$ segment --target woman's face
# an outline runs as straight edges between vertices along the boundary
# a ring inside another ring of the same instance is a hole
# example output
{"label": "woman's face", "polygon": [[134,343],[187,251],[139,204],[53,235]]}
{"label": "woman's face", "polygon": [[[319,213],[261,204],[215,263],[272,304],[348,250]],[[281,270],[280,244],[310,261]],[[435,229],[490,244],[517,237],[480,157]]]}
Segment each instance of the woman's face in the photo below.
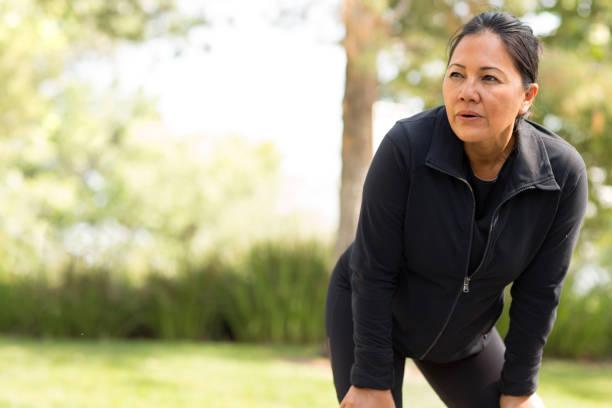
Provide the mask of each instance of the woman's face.
{"label": "woman's face", "polygon": [[504,143],[510,138],[516,116],[527,111],[537,92],[537,84],[531,84],[528,89],[524,87],[521,76],[498,35],[488,31],[463,37],[456,47],[449,63],[443,83],[443,93],[448,119],[453,130],[458,137],[465,142],[498,141]]}

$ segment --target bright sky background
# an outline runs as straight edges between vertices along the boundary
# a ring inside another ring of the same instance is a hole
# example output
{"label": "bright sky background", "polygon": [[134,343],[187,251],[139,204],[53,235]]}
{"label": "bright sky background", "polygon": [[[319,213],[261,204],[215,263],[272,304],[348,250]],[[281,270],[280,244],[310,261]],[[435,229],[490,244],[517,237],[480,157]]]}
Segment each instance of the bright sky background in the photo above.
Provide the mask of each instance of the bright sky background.
{"label": "bright sky background", "polygon": [[338,41],[345,35],[339,17],[338,0],[316,0],[304,20],[291,18],[283,23],[273,23],[281,5],[298,6],[300,1],[284,2],[280,0],[211,0],[203,2],[189,1],[179,2],[184,10],[195,15],[203,9],[209,25],[191,31],[180,56],[174,56],[176,47],[166,40],[153,41],[149,44],[121,48],[118,55],[119,76],[126,87],[142,87],[148,94],[159,96],[158,108],[167,127],[175,134],[206,133],[219,134],[234,133],[250,140],[273,140],[282,155],[282,171],[285,176],[282,207],[288,210],[297,209],[310,213],[325,228],[335,229],[338,212],[338,197],[342,124],[342,100],[344,89],[345,54]]}

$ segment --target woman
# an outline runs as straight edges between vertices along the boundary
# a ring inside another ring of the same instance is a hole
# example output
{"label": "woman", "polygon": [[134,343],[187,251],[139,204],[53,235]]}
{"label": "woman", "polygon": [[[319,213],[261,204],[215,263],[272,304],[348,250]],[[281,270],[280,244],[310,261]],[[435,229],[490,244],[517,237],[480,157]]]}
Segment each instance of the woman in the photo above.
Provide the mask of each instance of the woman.
{"label": "woman", "polygon": [[[488,12],[473,18],[451,42],[447,71],[443,81],[444,105],[397,122],[379,145],[365,180],[356,239],[339,259],[331,277],[326,306],[326,322],[335,386],[341,407],[401,407],[401,390],[405,358],[410,356],[439,396],[450,407],[537,407],[543,405],[535,393],[543,346],[552,328],[563,282],[578,235],[587,203],[587,180],[584,162],[574,148],[548,130],[524,118],[539,91],[536,81],[541,44],[529,27],[507,13]],[[504,287],[513,282],[509,332],[503,342],[494,326],[502,311]]]}

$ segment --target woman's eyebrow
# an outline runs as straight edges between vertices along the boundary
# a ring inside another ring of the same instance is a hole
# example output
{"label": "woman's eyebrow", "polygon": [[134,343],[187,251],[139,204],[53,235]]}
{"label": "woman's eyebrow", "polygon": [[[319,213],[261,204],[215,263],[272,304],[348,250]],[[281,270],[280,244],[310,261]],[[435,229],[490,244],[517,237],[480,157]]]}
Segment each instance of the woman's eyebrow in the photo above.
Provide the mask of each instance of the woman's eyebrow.
{"label": "woman's eyebrow", "polygon": [[484,66],[479,69],[481,70],[496,70],[502,73],[504,73],[504,71],[499,68],[498,68],[494,66]]}
{"label": "woman's eyebrow", "polygon": [[[502,73],[504,73],[504,71],[494,66],[482,66],[484,67],[480,67],[479,70],[496,70]],[[449,66],[449,67],[454,65],[463,69],[467,69],[466,68],[464,65],[457,63],[451,63]]]}

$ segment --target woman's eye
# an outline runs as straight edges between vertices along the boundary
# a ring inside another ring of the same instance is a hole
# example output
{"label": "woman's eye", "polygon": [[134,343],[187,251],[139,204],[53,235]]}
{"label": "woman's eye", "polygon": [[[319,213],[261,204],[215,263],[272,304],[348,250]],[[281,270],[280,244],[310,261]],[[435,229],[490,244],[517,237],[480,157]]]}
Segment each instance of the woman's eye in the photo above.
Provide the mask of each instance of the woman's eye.
{"label": "woman's eye", "polygon": [[491,75],[486,75],[482,78],[486,81],[491,81],[489,82],[497,81],[497,78]]}
{"label": "woman's eye", "polygon": [[459,78],[463,76],[460,73],[456,72],[451,72],[449,75],[449,77],[454,78]]}

